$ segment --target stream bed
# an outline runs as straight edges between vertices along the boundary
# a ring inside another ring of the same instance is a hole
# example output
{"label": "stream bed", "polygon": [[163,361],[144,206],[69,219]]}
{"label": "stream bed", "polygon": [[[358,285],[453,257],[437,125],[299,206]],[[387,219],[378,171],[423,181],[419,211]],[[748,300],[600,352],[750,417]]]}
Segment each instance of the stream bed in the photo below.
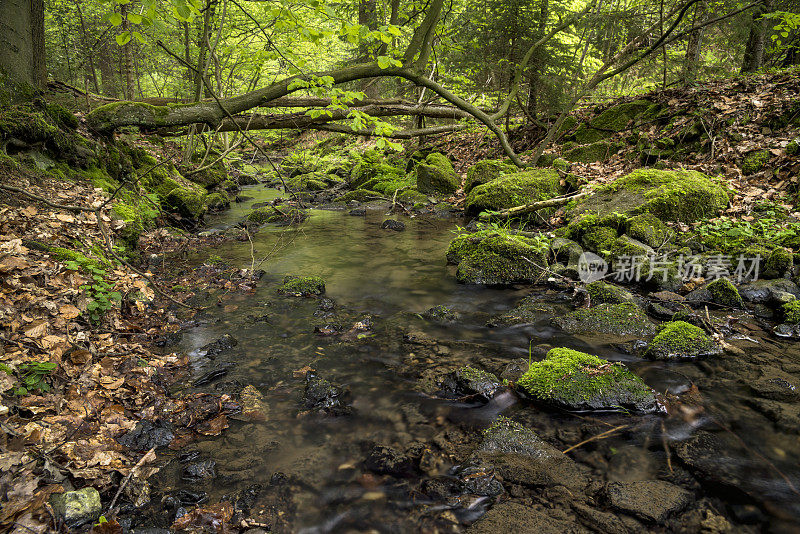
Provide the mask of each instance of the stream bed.
{"label": "stream bed", "polygon": [[[666,522],[615,502],[604,486],[662,479],[691,494],[691,501],[669,519],[686,531],[798,532],[800,517],[800,419],[797,396],[770,388],[771,380],[800,376],[800,347],[757,329],[734,343],[746,351],[745,357],[726,355],[700,362],[648,362],[627,354],[624,343],[598,336],[571,337],[550,324],[550,317],[511,327],[486,325],[530,294],[558,309],[571,310],[571,292],[558,288],[491,288],[458,284],[444,257],[458,219],[401,217],[407,228],[400,232],[380,228],[387,208],[378,206],[359,217],[335,210],[312,209],[308,221],[296,227],[263,227],[250,241],[228,243],[211,251],[228,265],[266,271],[254,293],[227,295],[222,304],[199,314],[200,325],[184,332],[178,349],[191,354],[193,380],[221,368],[220,377],[194,389],[238,394],[245,388],[262,396],[258,413],[232,418],[223,435],[188,444],[157,475],[156,490],[167,496],[158,520],[169,524],[193,499],[209,503],[230,500],[243,516],[282,532],[372,531],[376,532],[457,531],[489,525],[517,532],[514,502],[536,511],[543,524],[525,523],[538,532],[667,531]],[[657,391],[684,399],[667,415],[636,416],[624,413],[574,414],[543,408],[505,392],[490,401],[438,398],[429,385],[448,371],[470,363],[499,374],[512,362],[541,359],[544,347],[570,347],[624,363]],[[544,440],[563,450],[589,440],[569,453],[592,482],[578,493],[504,477],[502,493],[466,491],[456,496],[451,487],[464,473],[458,469],[480,442],[482,431],[502,414],[534,430]],[[302,411],[307,370],[348,390],[352,413],[332,418]],[[286,275],[317,275],[325,279],[325,295],[311,298],[281,296],[275,290]],[[252,198],[209,221],[209,228],[223,228],[241,220],[255,203],[273,199],[278,192],[252,185],[240,193]],[[238,343],[211,359],[199,349],[227,334]],[[425,319],[425,311],[442,304],[459,314],[453,322]],[[203,476],[186,477],[192,468]],[[492,505],[503,513],[491,517]]]}

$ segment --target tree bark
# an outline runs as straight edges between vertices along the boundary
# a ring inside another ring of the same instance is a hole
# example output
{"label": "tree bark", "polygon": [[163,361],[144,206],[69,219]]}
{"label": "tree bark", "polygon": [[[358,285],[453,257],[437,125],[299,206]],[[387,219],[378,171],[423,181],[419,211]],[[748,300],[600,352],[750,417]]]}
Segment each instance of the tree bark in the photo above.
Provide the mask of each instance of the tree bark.
{"label": "tree bark", "polygon": [[[690,33],[688,39],[683,72],[683,85],[687,86],[695,83],[700,65],[703,31],[703,27]],[[705,1],[700,1],[696,6],[693,21],[693,26],[704,20],[706,15],[706,5]]]}
{"label": "tree bark", "polygon": [[44,31],[43,0],[1,0],[0,5],[0,104],[26,100],[32,97],[35,89],[43,87],[46,82]]}
{"label": "tree bark", "polygon": [[755,72],[760,69],[763,63],[763,58],[767,29],[766,20],[763,15],[772,11],[772,0],[766,0],[761,4],[760,8],[753,11],[752,18],[748,40],[745,48],[741,70],[741,73],[750,73]]}

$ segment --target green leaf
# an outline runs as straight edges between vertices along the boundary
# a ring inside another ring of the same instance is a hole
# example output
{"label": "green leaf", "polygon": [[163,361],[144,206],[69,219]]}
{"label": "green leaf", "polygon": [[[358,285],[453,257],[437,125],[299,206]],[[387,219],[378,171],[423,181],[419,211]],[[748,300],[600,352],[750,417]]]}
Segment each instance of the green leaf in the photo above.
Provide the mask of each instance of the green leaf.
{"label": "green leaf", "polygon": [[112,26],[116,27],[121,25],[123,20],[121,15],[118,13],[113,13],[108,16],[108,22],[113,25]]}
{"label": "green leaf", "polygon": [[389,57],[385,56],[377,56],[377,61],[379,68],[384,69],[386,69],[390,67],[391,62]]}
{"label": "green leaf", "polygon": [[132,34],[135,39],[139,42],[143,44],[145,44],[145,40],[141,33],[137,31],[133,31]]}
{"label": "green leaf", "polygon": [[123,46],[127,44],[131,39],[131,34],[128,30],[117,35],[115,39],[118,45]]}
{"label": "green leaf", "polygon": [[139,24],[143,21],[143,17],[141,15],[134,13],[129,13],[127,16],[128,21],[134,24]]}

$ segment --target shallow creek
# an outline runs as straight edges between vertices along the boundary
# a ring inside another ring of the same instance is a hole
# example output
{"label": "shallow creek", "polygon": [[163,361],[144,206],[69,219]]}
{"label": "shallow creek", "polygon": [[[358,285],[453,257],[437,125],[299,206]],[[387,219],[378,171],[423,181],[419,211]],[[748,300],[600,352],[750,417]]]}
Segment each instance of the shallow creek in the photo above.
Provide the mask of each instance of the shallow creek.
{"label": "shallow creek", "polygon": [[[185,447],[216,463],[216,477],[194,482],[181,481],[182,464],[176,458],[159,475],[160,492],[178,488],[207,492],[210,503],[257,484],[262,487],[249,515],[274,518],[282,514],[284,530],[322,532],[339,530],[416,531],[446,507],[410,490],[418,481],[390,482],[365,474],[361,465],[373,443],[402,449],[417,441],[459,453],[458,439],[474,446],[481,432],[500,413],[522,422],[562,450],[618,425],[627,427],[569,453],[572,458],[589,467],[600,482],[668,479],[708,501],[737,528],[755,531],[769,524],[775,531],[790,531],[800,518],[800,477],[797,403],[756,395],[750,383],[770,376],[765,367],[800,377],[800,347],[755,330],[737,345],[746,349],[747,357],[725,356],[699,363],[650,363],[628,355],[607,339],[568,337],[550,325],[547,317],[533,324],[506,328],[487,328],[487,320],[513,307],[531,288],[495,289],[457,284],[443,257],[456,225],[452,220],[399,217],[407,224],[404,232],[380,229],[386,209],[368,210],[366,217],[349,216],[346,211],[312,210],[308,221],[296,228],[265,227],[248,242],[230,243],[211,251],[229,265],[267,271],[254,294],[227,296],[223,305],[203,312],[200,326],[184,332],[180,348],[192,356],[194,377],[221,366],[229,368],[227,376],[197,389],[228,392],[250,384],[264,395],[264,418],[233,420],[224,434]],[[529,347],[544,344],[572,347],[625,363],[657,391],[689,395],[693,399],[667,416],[630,416],[626,414],[569,414],[543,409],[506,393],[488,405],[437,399],[424,393],[417,383],[424,371],[485,363],[490,370],[502,370],[503,362],[528,357]],[[321,377],[350,388],[354,414],[341,417],[298,416],[305,380],[294,371],[310,365]],[[326,297],[336,302],[334,310],[321,309],[319,299],[278,296],[275,289],[286,274],[322,276],[326,282]],[[251,198],[209,222],[209,228],[220,228],[240,221],[254,204],[275,197],[275,191],[252,186],[241,193]],[[373,327],[365,339],[343,341],[340,335],[322,336],[313,330],[336,322],[346,330],[369,314]],[[196,350],[225,334],[235,337],[239,344],[210,362]],[[461,314],[458,321],[449,325],[424,320],[417,315],[436,305],[446,305]],[[489,503],[484,499],[461,511],[452,522],[455,529],[478,516]],[[568,311],[570,294],[541,289],[541,297]],[[282,480],[291,480],[295,489],[276,498],[263,497]],[[417,478],[446,473],[453,465],[443,453],[441,461]],[[434,341],[416,347],[407,343],[409,333]]]}

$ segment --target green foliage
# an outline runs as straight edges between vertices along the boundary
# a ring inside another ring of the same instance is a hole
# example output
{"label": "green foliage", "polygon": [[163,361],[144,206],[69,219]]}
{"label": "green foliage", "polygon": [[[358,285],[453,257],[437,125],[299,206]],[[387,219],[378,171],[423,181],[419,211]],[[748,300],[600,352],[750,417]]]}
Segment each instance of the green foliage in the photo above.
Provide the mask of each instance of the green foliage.
{"label": "green foliage", "polygon": [[82,272],[90,277],[90,281],[81,287],[89,299],[87,303],[86,310],[89,319],[94,323],[99,323],[107,311],[112,308],[121,301],[122,297],[120,293],[114,290],[113,284],[109,283],[106,278],[106,271],[98,267],[95,262],[88,262],[77,259],[65,262],[65,267],[68,269]]}
{"label": "green foliage", "polygon": [[782,305],[783,320],[787,323],[794,324],[800,323],[800,301],[796,300],[789,302]]}
{"label": "green foliage", "polygon": [[751,220],[724,216],[702,221],[695,227],[695,231],[701,243],[712,249],[730,253],[745,250],[754,246],[771,247],[777,245],[795,248],[800,242],[800,222],[787,218],[782,208],[774,205],[765,205],[763,210],[759,210]]}
{"label": "green foliage", "polygon": [[[53,362],[36,362],[27,362],[17,365],[16,370],[21,385],[14,389],[14,394],[20,396],[37,391],[43,393],[50,391],[50,385],[47,381],[47,377],[56,369],[57,364]],[[9,368],[5,365],[3,371],[8,373]]]}

